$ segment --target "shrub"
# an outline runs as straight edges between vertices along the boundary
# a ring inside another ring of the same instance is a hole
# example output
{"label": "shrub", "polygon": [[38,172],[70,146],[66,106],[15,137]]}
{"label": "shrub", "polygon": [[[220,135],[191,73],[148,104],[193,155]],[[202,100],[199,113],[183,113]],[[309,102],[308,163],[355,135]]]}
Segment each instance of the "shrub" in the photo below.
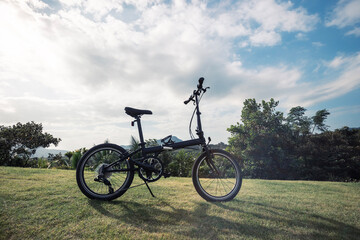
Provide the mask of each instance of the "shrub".
{"label": "shrub", "polygon": [[71,158],[71,167],[74,169],[76,169],[78,163],[82,156],[81,151],[78,150],[74,152]]}
{"label": "shrub", "polygon": [[49,164],[47,160],[47,159],[40,157],[42,158],[38,158],[37,161],[37,167],[40,168],[48,168]]}

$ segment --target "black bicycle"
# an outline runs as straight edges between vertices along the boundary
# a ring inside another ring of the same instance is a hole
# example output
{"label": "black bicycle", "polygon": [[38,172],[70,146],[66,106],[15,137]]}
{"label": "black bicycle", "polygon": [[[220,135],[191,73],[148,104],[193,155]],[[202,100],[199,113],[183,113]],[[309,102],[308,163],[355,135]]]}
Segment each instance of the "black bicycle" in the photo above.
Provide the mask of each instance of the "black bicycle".
{"label": "black bicycle", "polygon": [[[85,153],[78,163],[76,173],[77,184],[82,192],[88,197],[92,199],[107,200],[112,200],[121,196],[131,187],[135,172],[136,172],[146,185],[152,196],[154,196],[147,182],[153,182],[158,180],[162,177],[168,177],[169,175],[165,173],[164,165],[158,156],[161,152],[168,150],[174,150],[196,145],[201,146],[202,152],[200,156],[195,160],[192,170],[192,178],[194,186],[199,195],[208,201],[228,201],[233,199],[237,194],[241,188],[242,180],[241,169],[237,160],[230,154],[224,150],[216,149],[210,149],[208,145],[211,139],[206,143],[200,117],[199,103],[203,95],[209,87],[203,88],[204,78],[200,78],[196,89],[190,97],[184,104],[191,102],[196,106],[190,121],[190,132],[191,140],[179,142],[174,142],[171,135],[161,140],[161,146],[147,147],[144,141],[140,118],[144,115],[153,113],[149,110],[142,110],[126,107],[125,112],[135,119],[132,124],[137,123],[140,141],[140,148],[135,151],[127,151],[120,146],[108,143],[102,144],[95,146]],[[195,112],[197,117],[197,126],[196,133],[199,138],[195,138],[191,132],[191,125]]]}

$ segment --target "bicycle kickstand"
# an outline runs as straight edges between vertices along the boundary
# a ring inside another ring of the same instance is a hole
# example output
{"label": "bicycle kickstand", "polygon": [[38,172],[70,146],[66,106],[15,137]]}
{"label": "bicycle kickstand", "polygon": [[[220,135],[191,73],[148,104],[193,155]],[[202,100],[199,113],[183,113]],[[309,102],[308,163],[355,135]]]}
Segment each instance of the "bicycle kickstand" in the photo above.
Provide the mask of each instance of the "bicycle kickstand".
{"label": "bicycle kickstand", "polygon": [[145,180],[144,181],[144,182],[146,185],[149,191],[152,196],[152,197],[156,198],[155,197],[149,186]]}

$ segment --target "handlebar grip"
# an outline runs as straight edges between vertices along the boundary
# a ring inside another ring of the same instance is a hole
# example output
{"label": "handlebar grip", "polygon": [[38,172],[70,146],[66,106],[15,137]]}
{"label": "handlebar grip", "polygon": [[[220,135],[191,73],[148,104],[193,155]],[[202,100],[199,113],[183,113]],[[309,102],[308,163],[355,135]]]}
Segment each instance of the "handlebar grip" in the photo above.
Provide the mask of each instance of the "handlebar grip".
{"label": "handlebar grip", "polygon": [[190,99],[189,99],[185,101],[184,102],[185,106],[186,105],[192,100]]}
{"label": "handlebar grip", "polygon": [[200,78],[199,79],[199,83],[202,85],[204,81],[204,78],[202,77]]}
{"label": "handlebar grip", "polygon": [[200,78],[199,79],[199,83],[197,87],[199,88],[197,89],[202,89],[203,87],[204,78],[202,77]]}

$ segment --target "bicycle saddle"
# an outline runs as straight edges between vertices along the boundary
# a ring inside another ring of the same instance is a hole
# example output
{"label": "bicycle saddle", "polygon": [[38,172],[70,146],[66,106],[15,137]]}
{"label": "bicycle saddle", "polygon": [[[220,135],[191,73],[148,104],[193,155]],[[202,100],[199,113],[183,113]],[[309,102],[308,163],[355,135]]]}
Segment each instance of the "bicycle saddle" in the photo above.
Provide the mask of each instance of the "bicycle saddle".
{"label": "bicycle saddle", "polygon": [[129,107],[125,107],[125,110],[126,114],[127,114],[135,118],[140,116],[144,114],[150,114],[151,116],[152,112],[149,110],[142,110]]}

